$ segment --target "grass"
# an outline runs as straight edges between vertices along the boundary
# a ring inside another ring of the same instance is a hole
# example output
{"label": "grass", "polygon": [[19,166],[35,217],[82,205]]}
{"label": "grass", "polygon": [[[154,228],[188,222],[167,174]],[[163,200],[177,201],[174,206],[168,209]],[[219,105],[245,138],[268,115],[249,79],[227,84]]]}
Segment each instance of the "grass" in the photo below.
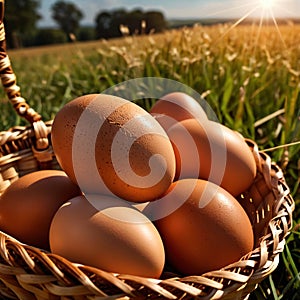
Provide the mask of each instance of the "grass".
{"label": "grass", "polygon": [[[65,103],[82,94],[97,93],[123,81],[139,77],[161,77],[175,80],[187,85],[203,95],[216,114],[221,123],[240,132],[245,136],[256,141],[260,149],[268,152],[272,159],[282,167],[296,203],[296,209],[294,213],[294,228],[289,236],[277,270],[259,285],[258,289],[251,295],[251,299],[300,299],[300,210],[299,187],[300,159],[298,154],[300,147],[296,142],[300,140],[300,48],[300,26],[292,24],[280,25],[280,34],[274,26],[260,28],[255,25],[239,26],[231,30],[229,24],[207,27],[197,26],[150,36],[127,37],[110,41],[100,41],[13,51],[9,52],[22,94],[29,104],[47,120],[53,119],[56,113]],[[15,125],[25,123],[14,114],[2,91],[0,104],[1,108],[0,130],[5,130]]]}

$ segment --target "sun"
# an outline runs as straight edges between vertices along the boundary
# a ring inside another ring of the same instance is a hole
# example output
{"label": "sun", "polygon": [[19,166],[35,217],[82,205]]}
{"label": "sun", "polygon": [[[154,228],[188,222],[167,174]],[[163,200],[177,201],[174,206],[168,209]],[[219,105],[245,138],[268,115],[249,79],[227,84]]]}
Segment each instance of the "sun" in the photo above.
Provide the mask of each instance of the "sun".
{"label": "sun", "polygon": [[260,0],[260,3],[263,9],[267,10],[271,10],[274,7],[276,0]]}
{"label": "sun", "polygon": [[[220,37],[217,41],[221,41],[229,32],[240,24],[244,21],[252,18],[256,24],[258,19],[258,29],[255,33],[257,42],[262,28],[265,24],[269,26],[273,23],[274,27],[276,30],[283,44],[285,45],[285,41],[283,39],[278,23],[277,18],[277,14],[284,10],[289,12],[284,4],[286,4],[286,0],[248,0],[247,2],[232,8],[225,10],[227,11],[237,9],[243,9],[243,13],[241,17],[238,18],[236,22],[235,22],[230,26],[228,28]],[[289,1],[295,1],[291,0]]]}

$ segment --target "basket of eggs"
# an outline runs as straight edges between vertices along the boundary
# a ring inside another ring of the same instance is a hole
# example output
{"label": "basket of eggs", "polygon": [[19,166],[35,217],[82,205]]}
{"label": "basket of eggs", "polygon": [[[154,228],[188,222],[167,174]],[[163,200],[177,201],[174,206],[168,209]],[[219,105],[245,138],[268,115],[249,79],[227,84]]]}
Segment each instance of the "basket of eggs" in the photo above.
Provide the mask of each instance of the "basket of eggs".
{"label": "basket of eggs", "polygon": [[247,299],[260,282],[276,269],[285,244],[285,239],[291,229],[294,203],[280,167],[251,140],[208,118],[198,101],[184,92],[174,91],[159,98],[148,111],[133,101],[109,94],[93,94],[83,95],[67,103],[51,121],[43,121],[41,115],[29,106],[21,94],[6,51],[3,18],[5,3],[1,0],[0,66],[2,85],[17,114],[28,121],[28,126],[16,126],[0,133],[0,297],[6,299]]}

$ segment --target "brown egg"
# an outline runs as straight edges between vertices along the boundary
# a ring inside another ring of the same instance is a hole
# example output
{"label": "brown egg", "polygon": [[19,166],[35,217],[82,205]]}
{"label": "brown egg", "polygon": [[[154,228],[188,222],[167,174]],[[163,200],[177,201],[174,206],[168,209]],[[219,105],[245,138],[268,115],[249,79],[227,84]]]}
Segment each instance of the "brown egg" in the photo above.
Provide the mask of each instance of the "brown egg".
{"label": "brown egg", "polygon": [[[220,187],[210,182],[198,179],[184,179],[173,183],[168,192],[163,198],[163,200],[158,211],[151,211],[152,216],[164,214],[165,216],[158,219],[154,222],[162,238],[166,253],[166,259],[169,264],[179,272],[186,275],[199,275],[209,271],[216,270],[235,262],[252,250],[253,246],[253,234],[250,222],[244,210],[233,196]],[[177,201],[185,201],[182,205],[173,212],[172,206],[177,205]]]}
{"label": "brown egg", "polygon": [[73,198],[60,208],[53,219],[50,231],[50,241],[51,251],[68,259],[71,261],[96,267],[109,272],[128,274],[146,277],[158,278],[161,274],[164,266],[165,256],[162,241],[158,232],[153,223],[140,212],[132,206],[120,199],[102,195],[86,195]]}
{"label": "brown egg", "polygon": [[199,101],[187,94],[182,92],[172,92],[161,97],[151,108],[150,112],[162,126],[167,133],[171,126],[180,121],[193,118],[202,120],[203,119],[207,119],[207,116],[204,110],[201,106]]}
{"label": "brown egg", "polygon": [[171,142],[160,124],[146,111],[134,103],[124,99],[109,95],[99,94],[81,96],[66,104],[56,115],[52,129],[52,140],[55,153],[62,168],[74,182],[78,184],[85,193],[114,195],[135,202],[143,202],[150,201],[158,197],[168,189],[175,176],[175,158]]}
{"label": "brown egg", "polygon": [[27,174],[15,181],[5,190],[0,199],[0,229],[10,235],[22,242],[30,245],[45,249],[49,249],[49,232],[50,224],[55,213],[61,205],[71,198],[81,194],[79,187],[72,182],[63,171],[57,170],[42,170]]}
{"label": "brown egg", "polygon": [[173,145],[176,159],[176,174],[175,178],[179,179],[186,178],[198,178],[207,180],[219,184],[233,195],[236,196],[245,191],[252,184],[256,174],[256,165],[255,160],[251,151],[247,144],[240,134],[237,133],[221,124],[211,121],[201,121],[194,119],[188,119],[176,124],[168,131],[168,135]]}

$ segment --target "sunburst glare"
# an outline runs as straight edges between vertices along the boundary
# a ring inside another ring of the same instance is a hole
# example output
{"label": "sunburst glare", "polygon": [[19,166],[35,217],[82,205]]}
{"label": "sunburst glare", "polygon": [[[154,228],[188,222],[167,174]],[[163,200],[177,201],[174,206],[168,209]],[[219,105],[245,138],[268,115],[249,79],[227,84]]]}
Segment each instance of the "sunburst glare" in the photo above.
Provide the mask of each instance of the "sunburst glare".
{"label": "sunburst glare", "polygon": [[269,10],[273,8],[275,4],[276,0],[260,0],[260,3],[263,8],[264,9]]}
{"label": "sunburst glare", "polygon": [[259,28],[257,32],[256,31],[257,36],[256,40],[258,41],[261,30],[265,23],[270,24],[269,19],[272,22],[283,44],[285,45],[282,35],[280,31],[276,17],[276,12],[280,10],[285,8],[283,0],[253,0],[248,2],[247,1],[247,5],[239,6],[234,6],[228,10],[236,11],[238,9],[244,8],[244,12],[243,12],[241,17],[237,19],[237,21],[229,27],[227,31],[223,33],[223,34],[219,39],[219,41],[223,39],[225,35],[226,35],[233,29],[248,18],[255,18],[259,20]]}

